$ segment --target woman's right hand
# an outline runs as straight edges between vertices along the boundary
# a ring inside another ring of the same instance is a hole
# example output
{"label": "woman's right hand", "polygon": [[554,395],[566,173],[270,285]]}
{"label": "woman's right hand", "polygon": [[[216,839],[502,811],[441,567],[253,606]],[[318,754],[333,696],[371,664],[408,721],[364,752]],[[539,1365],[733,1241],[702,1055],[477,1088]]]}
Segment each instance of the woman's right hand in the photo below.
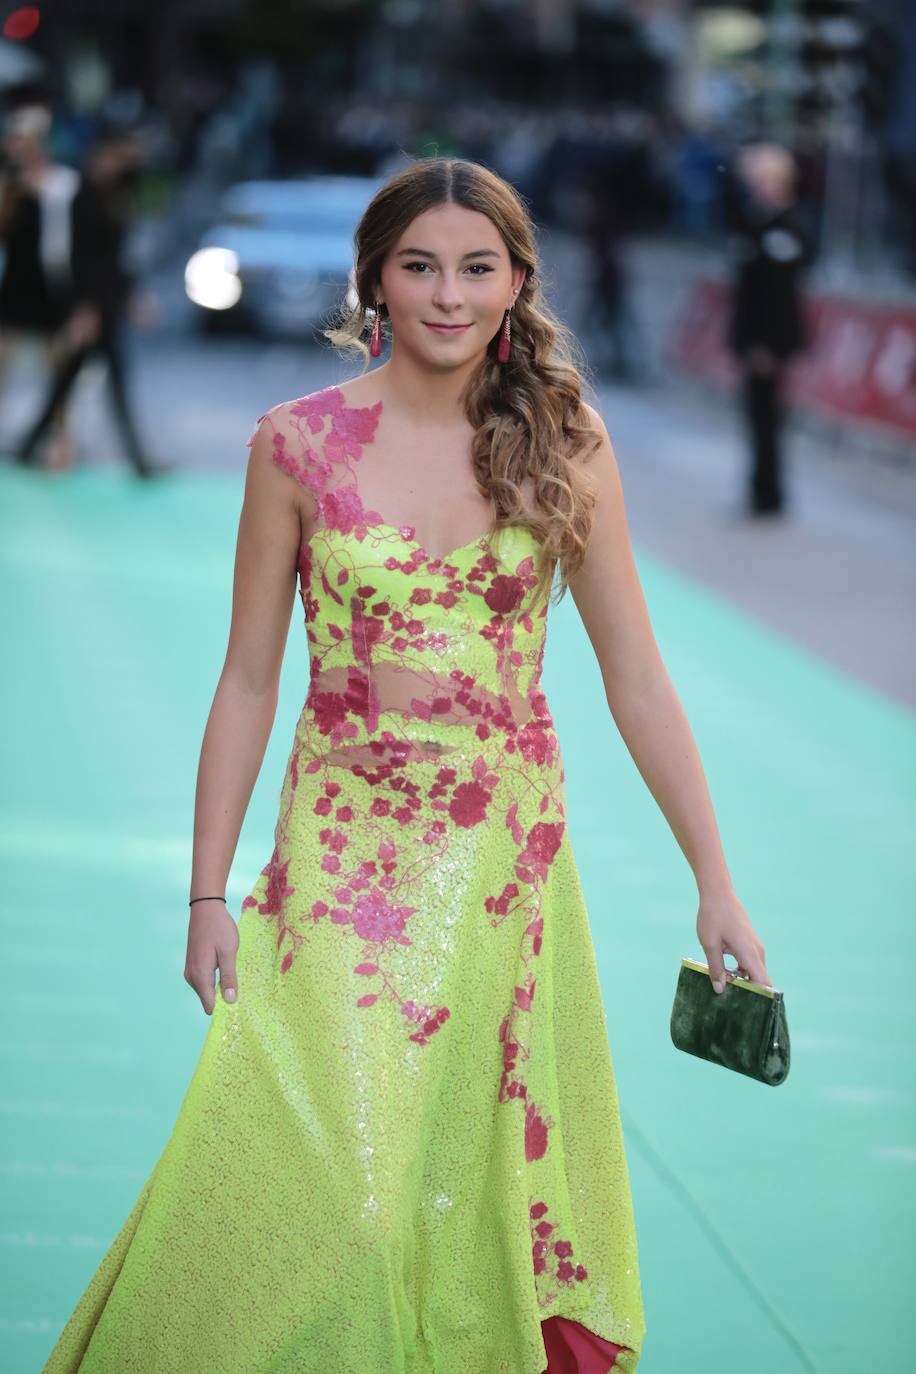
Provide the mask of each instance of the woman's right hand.
{"label": "woman's right hand", "polygon": [[220,978],[219,986],[225,1001],[234,1002],[237,996],[236,955],[239,945],[239,933],[237,924],[224,904],[215,901],[197,902],[191,907],[184,978],[200,997],[203,1008],[207,1015],[211,1015],[215,1002],[215,970],[219,968]]}

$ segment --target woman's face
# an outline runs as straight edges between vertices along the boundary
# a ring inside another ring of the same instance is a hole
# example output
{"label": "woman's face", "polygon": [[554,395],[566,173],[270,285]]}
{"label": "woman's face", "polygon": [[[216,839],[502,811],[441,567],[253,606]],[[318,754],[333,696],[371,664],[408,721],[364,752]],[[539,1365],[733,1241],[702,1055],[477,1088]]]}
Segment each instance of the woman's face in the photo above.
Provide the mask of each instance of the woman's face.
{"label": "woman's face", "polygon": [[387,255],[382,266],[379,299],[386,304],[396,348],[427,364],[449,369],[478,360],[502,325],[505,310],[512,305],[526,273],[523,267],[513,269],[507,247],[495,225],[485,214],[449,202],[419,214],[406,228]]}

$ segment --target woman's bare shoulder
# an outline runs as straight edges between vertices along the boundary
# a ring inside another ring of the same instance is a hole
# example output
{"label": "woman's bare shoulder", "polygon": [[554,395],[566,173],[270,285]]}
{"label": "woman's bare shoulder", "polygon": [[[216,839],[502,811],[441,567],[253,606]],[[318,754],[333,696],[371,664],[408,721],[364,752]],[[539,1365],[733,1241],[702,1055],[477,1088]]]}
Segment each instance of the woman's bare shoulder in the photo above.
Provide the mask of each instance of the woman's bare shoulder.
{"label": "woman's bare shoulder", "polygon": [[606,424],[600,411],[593,405],[583,399],[580,403],[578,422],[588,428],[599,441],[609,438]]}
{"label": "woman's bare shoulder", "polygon": [[356,408],[364,408],[375,404],[380,400],[381,389],[377,378],[374,373],[370,372],[356,375],[340,382],[336,386],[347,405]]}

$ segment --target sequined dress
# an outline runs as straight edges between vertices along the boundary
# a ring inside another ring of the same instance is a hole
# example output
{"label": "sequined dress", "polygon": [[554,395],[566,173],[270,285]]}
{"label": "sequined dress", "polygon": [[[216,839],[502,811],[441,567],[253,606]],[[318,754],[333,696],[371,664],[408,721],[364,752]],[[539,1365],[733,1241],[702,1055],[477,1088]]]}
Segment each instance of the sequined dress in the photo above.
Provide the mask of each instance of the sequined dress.
{"label": "sequined dress", "polygon": [[430,558],[409,526],[393,526],[361,501],[359,478],[370,458],[380,407],[354,407],[332,386],[262,415],[276,463],[313,497],[317,526],[300,551],[298,570],[310,662],[309,688],[288,756],[271,856],[241,905],[237,1003],[217,997],[200,1056],[168,1143],[56,1343],[44,1374],[541,1374],[633,1374],[644,1334],[636,1239],[616,1090],[590,928],[568,832],[560,747],[540,681],[548,608],[535,594],[537,540],[519,525]]}

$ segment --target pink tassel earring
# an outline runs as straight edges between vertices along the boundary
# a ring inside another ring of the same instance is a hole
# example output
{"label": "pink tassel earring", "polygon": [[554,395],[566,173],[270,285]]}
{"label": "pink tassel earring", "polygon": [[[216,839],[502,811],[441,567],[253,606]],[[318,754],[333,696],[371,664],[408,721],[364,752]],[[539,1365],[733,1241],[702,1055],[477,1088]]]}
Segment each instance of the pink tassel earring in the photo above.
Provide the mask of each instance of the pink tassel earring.
{"label": "pink tassel earring", "polygon": [[499,363],[506,363],[510,357],[511,337],[511,327],[510,322],[511,308],[507,308],[500,336],[498,347],[497,355]]}
{"label": "pink tassel earring", "polygon": [[373,358],[377,358],[381,353],[382,344],[381,323],[381,308],[380,303],[376,303],[375,310],[375,319],[370,342],[370,354]]}

